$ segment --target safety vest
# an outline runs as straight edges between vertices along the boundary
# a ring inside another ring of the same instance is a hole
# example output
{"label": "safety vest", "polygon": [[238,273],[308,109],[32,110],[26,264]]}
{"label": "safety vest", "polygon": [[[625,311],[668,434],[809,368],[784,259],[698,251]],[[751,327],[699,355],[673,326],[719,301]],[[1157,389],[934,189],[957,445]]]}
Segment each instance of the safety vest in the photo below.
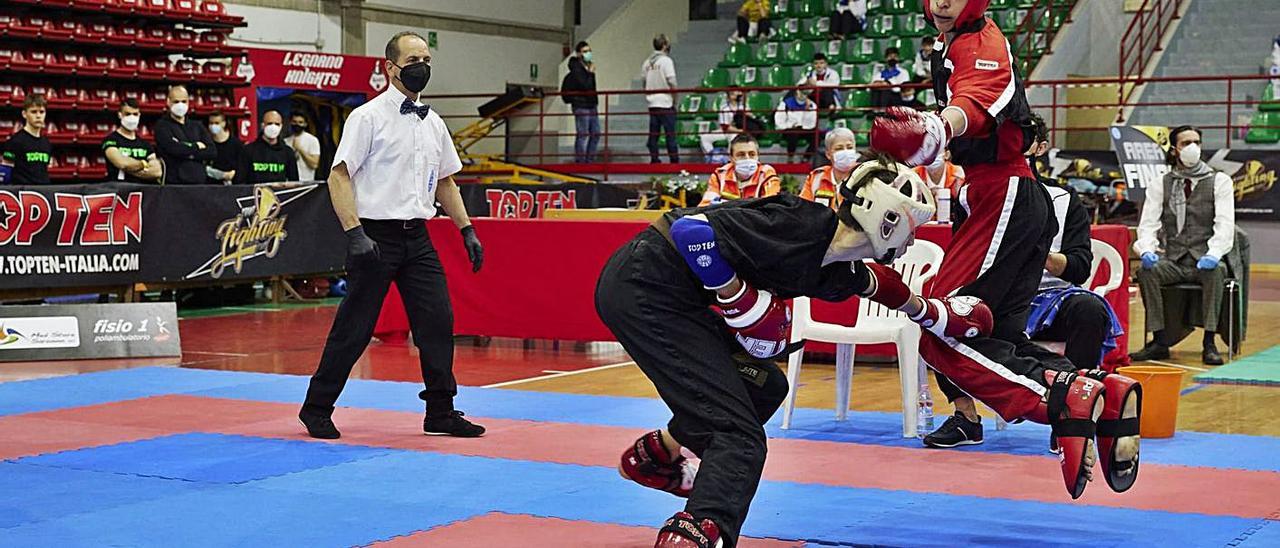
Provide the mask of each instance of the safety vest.
{"label": "safety vest", "polygon": [[[965,176],[962,168],[948,161],[944,165],[944,169],[941,186],[950,189],[952,198],[956,196],[960,186],[964,185]],[[919,166],[915,168],[917,175],[931,187],[937,186],[929,177],[927,170],[927,166]]]}
{"label": "safety vest", "polygon": [[720,201],[727,200],[761,198],[778,194],[781,188],[780,179],[772,166],[765,164],[760,164],[756,171],[748,181],[738,182],[733,161],[716,169],[710,176],[707,189],[704,193],[699,205],[704,206]]}
{"label": "safety vest", "polygon": [[828,165],[812,170],[800,192],[800,198],[830,206],[833,210],[839,207],[841,200],[834,177],[832,166]]}

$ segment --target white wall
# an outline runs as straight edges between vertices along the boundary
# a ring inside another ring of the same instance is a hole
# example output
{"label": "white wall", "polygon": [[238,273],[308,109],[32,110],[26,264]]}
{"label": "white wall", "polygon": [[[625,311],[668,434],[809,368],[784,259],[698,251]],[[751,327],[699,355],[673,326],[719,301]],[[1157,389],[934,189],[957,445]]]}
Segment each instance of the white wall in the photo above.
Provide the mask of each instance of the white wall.
{"label": "white wall", "polygon": [[564,22],[564,0],[373,0],[369,3],[394,6],[428,14],[450,14],[465,18],[498,21],[503,21],[558,28],[562,27]]}
{"label": "white wall", "polygon": [[[341,53],[342,32],[340,22],[336,17],[318,16],[313,12],[306,12],[249,6],[239,4],[225,3],[225,7],[230,14],[243,16],[248,23],[248,27],[236,29],[231,36],[231,43],[238,46],[305,51],[318,51],[337,54]],[[324,43],[324,48],[317,50],[314,45],[317,39],[317,19],[319,19],[319,37]],[[251,43],[242,40],[271,43]],[[290,44],[277,44],[280,42],[293,42]]]}
{"label": "white wall", "polygon": [[632,0],[582,0],[580,11],[580,24],[575,27],[576,39],[581,40],[593,33],[616,11]]}

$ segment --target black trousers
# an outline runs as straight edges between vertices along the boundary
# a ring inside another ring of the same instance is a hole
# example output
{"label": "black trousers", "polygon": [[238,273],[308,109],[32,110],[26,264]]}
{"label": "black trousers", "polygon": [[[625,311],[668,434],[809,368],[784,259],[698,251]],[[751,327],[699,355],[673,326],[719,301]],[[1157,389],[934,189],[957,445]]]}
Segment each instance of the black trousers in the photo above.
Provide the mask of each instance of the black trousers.
{"label": "black trousers", "polygon": [[862,22],[849,10],[844,12],[833,12],[830,17],[830,25],[829,30],[831,34],[849,37],[862,32],[863,28]]}
{"label": "black trousers", "polygon": [[1072,295],[1061,304],[1053,324],[1037,334],[1034,340],[1061,342],[1066,343],[1064,355],[1076,369],[1090,369],[1097,368],[1101,360],[1101,350],[1110,326],[1110,317],[1106,305],[1097,298],[1086,295]]}
{"label": "black trousers", "polygon": [[[746,17],[738,16],[736,20],[737,28],[737,37],[743,39],[747,39],[749,34],[750,22]],[[758,21],[757,26],[757,36],[762,37],[768,36],[771,32],[771,21],[767,17]]]}
{"label": "black trousers", "polygon": [[311,414],[330,415],[354,365],[370,342],[376,322],[391,282],[396,282],[409,320],[415,344],[419,350],[420,365],[425,387],[420,396],[426,403],[427,413],[433,416],[444,415],[453,411],[453,399],[457,392],[453,368],[453,317],[443,268],[422,220],[388,221],[362,219],[361,223],[367,235],[378,244],[381,258],[357,262],[347,259],[348,293],[339,306],[316,373],[312,376],[303,409]]}
{"label": "black trousers", "polygon": [[812,130],[796,129],[780,131],[785,144],[788,157],[793,156],[798,148],[800,139],[809,139],[808,147],[805,153],[805,160],[809,159],[816,153],[818,137],[819,133]]}
{"label": "black trousers", "polygon": [[727,545],[734,545],[763,471],[766,454],[766,437],[763,425],[781,404],[787,393],[786,375],[772,361],[747,359],[719,316],[708,308],[711,299],[670,244],[655,229],[647,229],[616,252],[605,266],[596,289],[597,312],[651,382],[673,414],[667,430],[681,444],[703,459],[685,509],[698,519],[711,519],[721,528]]}
{"label": "black trousers", "polygon": [[658,146],[659,130],[666,134],[666,147],[671,163],[679,163],[678,146],[676,131],[676,112],[674,108],[649,108],[649,133],[646,145],[651,157],[651,161],[656,164],[659,160],[659,151]]}

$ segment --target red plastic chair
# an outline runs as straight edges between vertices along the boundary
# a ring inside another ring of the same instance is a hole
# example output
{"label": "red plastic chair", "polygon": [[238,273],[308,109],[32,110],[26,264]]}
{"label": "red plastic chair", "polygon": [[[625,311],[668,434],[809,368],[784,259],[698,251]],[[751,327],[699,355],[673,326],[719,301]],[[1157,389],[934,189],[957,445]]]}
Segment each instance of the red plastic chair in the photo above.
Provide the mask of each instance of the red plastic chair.
{"label": "red plastic chair", "polygon": [[72,40],[76,33],[76,21],[72,20],[55,21],[49,20],[44,25],[41,31],[41,38],[47,40],[54,40],[67,41]]}
{"label": "red plastic chair", "polygon": [[126,47],[131,47],[136,44],[141,31],[137,26],[126,23],[111,28],[105,36],[104,42],[111,45]]}
{"label": "red plastic chair", "polygon": [[8,13],[0,14],[0,37],[8,35],[8,30],[18,19],[16,16]]}
{"label": "red plastic chair", "polygon": [[82,64],[78,66],[76,72],[79,75],[94,76],[107,76],[112,73],[116,66],[116,62],[114,58],[108,55],[99,53],[86,56],[82,59]]}
{"label": "red plastic chair", "polygon": [[7,35],[14,38],[24,38],[31,39],[38,38],[45,24],[49,20],[41,16],[33,16],[29,15],[12,20],[8,28]]}
{"label": "red plastic chair", "polygon": [[54,94],[46,97],[48,105],[51,109],[72,109],[76,107],[80,92],[80,88],[73,86],[62,86],[57,88]]}
{"label": "red plastic chair", "polygon": [[169,71],[169,78],[174,80],[190,82],[195,80],[199,71],[199,64],[195,61],[191,59],[179,59],[173,63]]}
{"label": "red plastic chair", "polygon": [[13,119],[0,119],[0,139],[6,139],[21,128],[22,124]]}
{"label": "red plastic chair", "polygon": [[106,159],[101,154],[89,157],[81,157],[78,162],[77,167],[77,177],[81,179],[96,180],[106,179],[107,173]]}
{"label": "red plastic chair", "polygon": [[81,10],[105,10],[106,5],[112,3],[112,0],[73,0],[71,3]]}
{"label": "red plastic chair", "polygon": [[115,128],[115,123],[99,121],[86,124],[89,128],[83,135],[85,142],[99,142],[107,137]]}
{"label": "red plastic chair", "polygon": [[157,48],[166,48],[170,39],[170,30],[161,26],[152,26],[139,34],[136,40],[138,47]]}
{"label": "red plastic chair", "polygon": [[167,92],[164,90],[156,90],[145,93],[143,99],[140,103],[140,107],[144,112],[153,113],[163,113],[167,107]]}
{"label": "red plastic chair", "polygon": [[15,105],[20,105],[25,96],[25,92],[22,87],[11,83],[0,83],[0,106]]}
{"label": "red plastic chair", "polygon": [[9,46],[0,45],[0,70],[8,70],[12,59],[15,53],[15,51]]}
{"label": "red plastic chair", "polygon": [[[48,71],[50,65],[54,63],[56,57],[52,53],[45,51],[33,50],[26,53],[26,63],[29,70],[33,70],[39,72],[44,72]],[[58,73],[56,70],[50,72]]]}
{"label": "red plastic chair", "polygon": [[146,141],[154,143],[154,137],[152,131],[150,127],[146,125],[140,125],[136,131],[138,138]]}
{"label": "red plastic chair", "polygon": [[44,132],[44,136],[48,139],[50,143],[56,145],[73,143],[75,139],[75,134],[70,132],[65,132],[60,124],[55,122],[46,121]]}
{"label": "red plastic chair", "polygon": [[42,60],[35,60],[21,50],[14,49],[9,51],[8,62],[8,69],[17,72],[36,72],[40,69]]}
{"label": "red plastic chair", "polygon": [[142,0],[103,0],[103,10],[109,13],[119,15],[128,15],[134,13],[140,4],[142,4]]}
{"label": "red plastic chair", "polygon": [[221,50],[225,44],[226,34],[220,31],[207,31],[200,34],[198,38],[193,44],[192,49],[199,52],[210,53]]}
{"label": "red plastic chair", "polygon": [[119,106],[120,102],[118,94],[115,89],[103,88],[96,88],[91,90],[87,89],[81,91],[78,102],[79,109],[87,109],[116,110]]}
{"label": "red plastic chair", "polygon": [[206,61],[201,67],[200,73],[197,76],[197,81],[207,83],[219,83],[225,80],[230,69],[226,63],[219,61]]}
{"label": "red plastic chair", "polygon": [[69,52],[63,52],[50,55],[48,63],[44,68],[45,72],[51,74],[73,74],[82,58],[79,53]]}
{"label": "red plastic chair", "polygon": [[167,16],[169,11],[169,5],[168,0],[143,0],[139,8],[142,11],[154,16]]}
{"label": "red plastic chair", "polygon": [[85,123],[77,121],[67,121],[62,123],[62,131],[70,136],[70,142],[88,143],[88,141],[80,141],[80,137],[84,132],[86,125]]}
{"label": "red plastic chair", "polygon": [[150,79],[163,79],[169,77],[171,68],[168,58],[161,57],[157,58],[151,58],[144,61],[138,72],[138,77]]}
{"label": "red plastic chair", "polygon": [[129,56],[119,57],[114,66],[110,71],[109,76],[113,78],[128,79],[138,78],[142,72],[143,66],[143,62],[140,58]]}
{"label": "red plastic chair", "polygon": [[174,29],[167,44],[170,49],[177,51],[187,51],[193,49],[197,41],[197,33],[191,30],[185,29]]}
{"label": "red plastic chair", "polygon": [[105,43],[107,36],[113,32],[113,28],[110,24],[99,21],[85,24],[83,31],[78,34],[76,38],[77,42],[98,43]]}
{"label": "red plastic chair", "polygon": [[75,155],[56,155],[52,157],[48,169],[48,174],[51,179],[66,181],[65,180],[75,179],[78,162],[81,156]]}
{"label": "red plastic chair", "polygon": [[173,0],[170,4],[170,13],[176,16],[186,19],[192,19],[197,17],[199,11],[196,0]]}

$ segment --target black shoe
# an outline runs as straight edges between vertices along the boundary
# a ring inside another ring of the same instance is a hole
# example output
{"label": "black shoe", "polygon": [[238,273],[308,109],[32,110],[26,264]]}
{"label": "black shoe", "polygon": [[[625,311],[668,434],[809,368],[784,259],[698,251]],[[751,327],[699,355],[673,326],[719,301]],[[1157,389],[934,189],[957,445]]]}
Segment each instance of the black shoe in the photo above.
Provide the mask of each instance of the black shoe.
{"label": "black shoe", "polygon": [[299,413],[298,417],[300,421],[304,426],[311,437],[319,439],[339,439],[341,434],[332,421],[330,417],[309,414],[304,411]]}
{"label": "black shoe", "polygon": [[983,430],[980,422],[972,422],[958,412],[946,420],[943,425],[933,432],[924,437],[923,441],[926,446],[938,448],[950,448],[962,445],[975,445],[983,443]]}
{"label": "black shoe", "polygon": [[1207,365],[1223,365],[1224,361],[1216,347],[1213,343],[1210,343],[1204,347],[1202,353],[1202,362]]}
{"label": "black shoe", "polygon": [[446,415],[438,417],[425,417],[423,425],[424,435],[450,436],[468,438],[480,437],[485,433],[486,429],[463,418],[464,413],[455,410]]}
{"label": "black shoe", "polygon": [[1170,351],[1168,347],[1153,341],[1147,344],[1144,348],[1137,352],[1130,354],[1131,361],[1145,361],[1162,359],[1166,359],[1170,357]]}

